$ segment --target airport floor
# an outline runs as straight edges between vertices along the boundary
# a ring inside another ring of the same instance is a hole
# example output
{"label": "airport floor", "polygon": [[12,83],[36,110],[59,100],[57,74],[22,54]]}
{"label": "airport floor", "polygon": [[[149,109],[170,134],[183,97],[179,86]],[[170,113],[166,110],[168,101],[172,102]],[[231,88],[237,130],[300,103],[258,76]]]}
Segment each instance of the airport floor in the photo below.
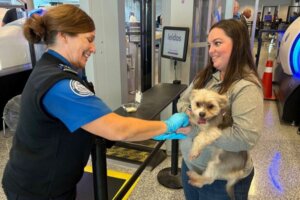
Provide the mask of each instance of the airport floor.
{"label": "airport floor", "polygon": [[[255,167],[255,174],[249,194],[249,200],[300,200],[300,192],[299,188],[300,182],[300,135],[297,135],[297,127],[286,124],[280,121],[275,101],[265,101],[264,114],[265,112],[264,125],[264,129],[257,145],[251,152]],[[168,189],[158,183],[157,179],[157,175],[159,171],[171,165],[170,156],[159,165],[155,169],[151,171],[146,168],[141,175],[139,180],[128,199],[131,200],[184,200],[183,189]],[[0,133],[0,178],[2,179],[3,170],[8,158],[8,153],[11,146],[12,137],[4,137],[2,130]],[[108,159],[108,168],[117,171],[133,174],[137,167],[136,165],[126,164]],[[3,193],[2,188],[0,188],[0,200],[5,200],[6,198]]]}

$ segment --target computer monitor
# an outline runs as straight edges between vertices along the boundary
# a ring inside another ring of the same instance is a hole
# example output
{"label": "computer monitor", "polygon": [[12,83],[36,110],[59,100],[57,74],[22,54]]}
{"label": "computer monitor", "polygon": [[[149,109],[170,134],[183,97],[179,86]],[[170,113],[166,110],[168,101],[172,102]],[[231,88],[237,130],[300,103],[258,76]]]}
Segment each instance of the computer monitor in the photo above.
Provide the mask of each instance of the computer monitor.
{"label": "computer monitor", "polygon": [[272,15],[268,14],[264,16],[264,21],[267,22],[271,22],[272,20]]}
{"label": "computer monitor", "polygon": [[161,57],[169,58],[170,59],[180,61],[185,61],[186,59],[187,50],[189,33],[189,28],[185,27],[174,27],[166,26],[164,27],[163,28],[162,45],[161,52]]}

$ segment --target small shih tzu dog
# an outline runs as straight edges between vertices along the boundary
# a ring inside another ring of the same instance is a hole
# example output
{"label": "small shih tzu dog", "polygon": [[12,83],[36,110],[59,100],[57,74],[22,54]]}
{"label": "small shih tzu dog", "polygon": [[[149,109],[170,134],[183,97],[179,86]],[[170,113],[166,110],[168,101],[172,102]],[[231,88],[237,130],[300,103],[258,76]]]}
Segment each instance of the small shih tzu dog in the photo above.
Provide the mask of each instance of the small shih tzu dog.
{"label": "small shih tzu dog", "polygon": [[[219,138],[222,134],[222,129],[232,125],[232,119],[227,110],[228,99],[225,95],[221,95],[213,91],[205,89],[194,89],[190,95],[191,109],[190,120],[192,124],[200,126],[201,132],[194,138],[192,148],[188,157],[192,160],[197,158],[201,153],[201,152],[206,146],[211,144]],[[226,151],[216,147],[213,147],[212,158],[208,163],[207,167],[201,175],[193,171],[188,171],[189,181],[190,184],[197,187],[201,187],[207,184],[213,183],[216,179],[223,180],[227,180],[226,191],[231,199],[235,199],[234,194],[234,184],[242,178],[243,178],[245,166],[248,159],[248,155],[247,151],[233,152]]]}

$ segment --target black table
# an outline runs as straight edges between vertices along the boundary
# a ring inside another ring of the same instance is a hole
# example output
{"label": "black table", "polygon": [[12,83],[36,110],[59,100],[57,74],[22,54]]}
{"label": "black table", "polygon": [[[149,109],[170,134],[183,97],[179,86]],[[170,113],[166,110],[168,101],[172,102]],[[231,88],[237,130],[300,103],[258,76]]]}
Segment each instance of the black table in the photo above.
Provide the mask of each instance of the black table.
{"label": "black table", "polygon": [[[162,83],[154,86],[145,92],[143,93],[143,97],[142,102],[137,112],[132,113],[128,113],[121,108],[121,107],[115,110],[115,114],[116,113],[123,116],[134,117],[147,120],[152,120],[162,112],[169,104],[173,102],[173,113],[175,110],[175,106],[180,95],[187,87],[186,85],[166,83]],[[108,200],[107,179],[106,150],[105,140],[99,138],[96,142],[95,148],[93,148],[92,153],[93,174],[94,190],[95,200]],[[150,159],[152,159],[155,154],[165,141],[160,141],[156,146],[153,151],[141,166],[140,166],[127,183],[118,194],[118,196],[114,199],[121,199],[143,171]],[[177,145],[178,147],[178,140]]]}

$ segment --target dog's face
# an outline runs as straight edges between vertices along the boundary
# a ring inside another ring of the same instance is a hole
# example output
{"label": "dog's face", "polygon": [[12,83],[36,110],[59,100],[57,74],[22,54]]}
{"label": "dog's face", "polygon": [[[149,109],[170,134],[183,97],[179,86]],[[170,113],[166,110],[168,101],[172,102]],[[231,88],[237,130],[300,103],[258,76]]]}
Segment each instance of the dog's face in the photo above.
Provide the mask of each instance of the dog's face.
{"label": "dog's face", "polygon": [[222,113],[220,112],[227,107],[227,103],[228,101],[226,96],[225,95],[221,95],[213,91],[205,89],[194,89],[191,93],[190,99],[192,116],[191,117],[192,123],[200,124],[204,124],[212,119],[216,116]]}

